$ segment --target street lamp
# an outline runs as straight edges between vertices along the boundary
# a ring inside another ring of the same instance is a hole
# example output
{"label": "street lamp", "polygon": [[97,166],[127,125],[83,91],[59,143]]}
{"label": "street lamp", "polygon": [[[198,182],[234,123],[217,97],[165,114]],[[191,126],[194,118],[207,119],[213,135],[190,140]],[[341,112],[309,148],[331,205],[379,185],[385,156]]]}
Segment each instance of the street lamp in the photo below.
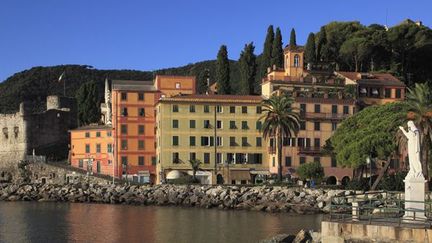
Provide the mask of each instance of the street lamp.
{"label": "street lamp", "polygon": [[369,190],[371,190],[372,184],[372,166],[371,159],[372,158],[368,157],[366,158],[366,162],[370,169],[369,180]]}

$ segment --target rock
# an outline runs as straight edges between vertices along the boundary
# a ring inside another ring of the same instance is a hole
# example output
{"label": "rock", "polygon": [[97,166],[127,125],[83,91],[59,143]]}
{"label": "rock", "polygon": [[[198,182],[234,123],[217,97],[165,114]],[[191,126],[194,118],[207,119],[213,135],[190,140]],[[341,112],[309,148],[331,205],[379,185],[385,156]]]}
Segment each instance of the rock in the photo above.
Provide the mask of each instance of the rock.
{"label": "rock", "polygon": [[271,238],[259,241],[261,243],[288,243],[292,242],[292,241],[295,237],[296,236],[285,234],[278,234],[278,235],[271,237]]}
{"label": "rock", "polygon": [[312,242],[312,238],[309,232],[304,230],[301,230],[296,236],[292,242],[295,243],[301,243]]}

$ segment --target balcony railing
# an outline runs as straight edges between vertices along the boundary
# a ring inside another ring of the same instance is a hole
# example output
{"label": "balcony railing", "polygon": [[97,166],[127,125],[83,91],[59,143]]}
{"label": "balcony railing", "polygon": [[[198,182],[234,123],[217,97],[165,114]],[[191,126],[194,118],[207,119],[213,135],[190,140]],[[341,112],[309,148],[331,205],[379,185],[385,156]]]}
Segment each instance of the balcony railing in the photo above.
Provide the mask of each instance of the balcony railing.
{"label": "balcony railing", "polygon": [[299,153],[304,154],[321,154],[323,152],[322,147],[298,147],[298,149]]}
{"label": "balcony railing", "polygon": [[307,113],[302,112],[301,114],[300,112],[300,117],[306,119],[313,119],[332,120],[340,120],[345,118],[349,116],[349,114],[333,113],[321,113],[305,112]]}

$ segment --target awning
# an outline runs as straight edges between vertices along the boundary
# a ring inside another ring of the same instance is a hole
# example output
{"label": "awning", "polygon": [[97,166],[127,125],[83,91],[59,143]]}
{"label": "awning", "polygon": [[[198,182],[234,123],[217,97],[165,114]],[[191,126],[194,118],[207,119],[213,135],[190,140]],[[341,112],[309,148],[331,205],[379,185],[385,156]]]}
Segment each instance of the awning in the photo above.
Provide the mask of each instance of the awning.
{"label": "awning", "polygon": [[268,176],[272,174],[268,171],[250,171],[250,174],[257,175],[268,175]]}
{"label": "awning", "polygon": [[173,171],[168,172],[166,176],[166,179],[177,179],[182,177],[182,176],[181,172],[177,170],[173,170]]}
{"label": "awning", "polygon": [[230,179],[233,180],[251,180],[250,172],[248,171],[231,170],[229,173],[230,173]]}

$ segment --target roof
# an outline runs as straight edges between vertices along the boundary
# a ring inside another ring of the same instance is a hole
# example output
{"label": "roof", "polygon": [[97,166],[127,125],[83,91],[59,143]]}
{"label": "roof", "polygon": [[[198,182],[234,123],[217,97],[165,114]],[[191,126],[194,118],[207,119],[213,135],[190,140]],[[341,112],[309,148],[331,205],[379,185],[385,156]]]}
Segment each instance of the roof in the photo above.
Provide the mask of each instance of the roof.
{"label": "roof", "polygon": [[287,51],[294,51],[299,52],[304,51],[304,46],[297,45],[291,46],[292,45],[287,45],[286,47],[285,45],[284,52]]}
{"label": "roof", "polygon": [[196,94],[192,95],[181,95],[169,97],[161,97],[160,102],[168,101],[191,102],[213,102],[244,103],[260,103],[263,99],[263,97],[258,95],[223,95],[211,94],[207,95],[203,94]]}
{"label": "roof", "polygon": [[108,125],[89,125],[85,126],[82,126],[75,129],[69,130],[71,131],[75,131],[92,130],[112,130],[112,126]]}
{"label": "roof", "polygon": [[157,91],[153,84],[153,81],[146,81],[128,80],[113,80],[112,83],[112,89],[115,90],[122,90],[141,91]]}
{"label": "roof", "polygon": [[347,78],[355,81],[359,84],[377,85],[381,85],[398,86],[405,87],[406,85],[401,81],[400,80],[389,73],[369,73],[351,72],[347,72],[337,71],[338,74]]}

